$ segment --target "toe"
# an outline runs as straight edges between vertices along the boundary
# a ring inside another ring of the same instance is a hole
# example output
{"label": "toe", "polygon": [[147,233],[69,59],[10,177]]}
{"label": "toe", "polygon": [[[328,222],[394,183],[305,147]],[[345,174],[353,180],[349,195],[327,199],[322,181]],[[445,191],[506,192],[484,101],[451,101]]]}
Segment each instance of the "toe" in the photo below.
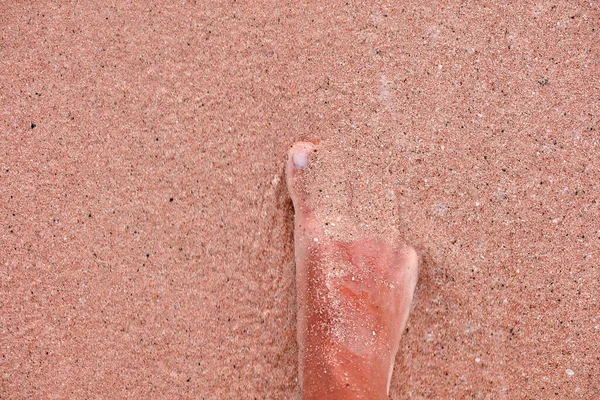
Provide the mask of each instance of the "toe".
{"label": "toe", "polygon": [[315,144],[308,142],[296,142],[289,151],[286,169],[286,175],[288,190],[292,199],[296,212],[300,211],[305,213],[309,211],[308,206],[306,201],[307,197],[305,185],[305,172],[310,162],[310,158],[317,149]]}

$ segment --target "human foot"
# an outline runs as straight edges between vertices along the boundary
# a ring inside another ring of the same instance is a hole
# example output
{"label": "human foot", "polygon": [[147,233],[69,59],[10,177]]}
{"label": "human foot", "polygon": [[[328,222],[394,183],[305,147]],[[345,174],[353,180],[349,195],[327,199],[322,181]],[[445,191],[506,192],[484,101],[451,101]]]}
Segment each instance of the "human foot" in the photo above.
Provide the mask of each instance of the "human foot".
{"label": "human foot", "polygon": [[[414,249],[399,239],[397,232],[382,238],[351,226],[324,221],[327,210],[322,210],[324,204],[314,201],[307,177],[314,159],[318,156],[318,147],[309,142],[298,142],[289,151],[286,172],[288,189],[295,208],[295,250],[298,312],[297,333],[299,348],[299,375],[303,399],[345,399],[383,399],[387,397],[395,357],[408,315],[418,275],[418,256]],[[345,230],[354,230],[353,240],[340,240],[340,234]]]}

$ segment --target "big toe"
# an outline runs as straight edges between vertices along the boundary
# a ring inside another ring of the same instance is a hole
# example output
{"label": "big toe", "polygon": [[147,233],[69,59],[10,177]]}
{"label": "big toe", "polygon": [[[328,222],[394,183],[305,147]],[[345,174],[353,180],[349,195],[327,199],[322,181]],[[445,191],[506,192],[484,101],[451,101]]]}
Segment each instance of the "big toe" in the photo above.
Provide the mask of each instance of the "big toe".
{"label": "big toe", "polygon": [[296,212],[308,213],[307,194],[305,178],[306,171],[314,154],[317,150],[317,146],[309,142],[296,142],[291,148],[288,153],[288,157],[286,169],[286,177],[288,190]]}

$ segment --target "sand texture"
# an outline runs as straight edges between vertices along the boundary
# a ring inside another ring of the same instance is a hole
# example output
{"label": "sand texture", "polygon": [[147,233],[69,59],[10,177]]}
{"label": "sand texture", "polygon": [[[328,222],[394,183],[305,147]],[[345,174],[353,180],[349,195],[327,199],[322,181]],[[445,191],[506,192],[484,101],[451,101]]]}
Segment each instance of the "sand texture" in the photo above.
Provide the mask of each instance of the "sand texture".
{"label": "sand texture", "polygon": [[346,217],[348,235],[385,231],[392,223],[421,254],[421,275],[392,380],[390,399],[591,399],[600,397],[600,8],[595,0],[483,2],[433,1],[398,2],[200,1],[4,1],[0,2],[0,399],[92,398],[121,399],[295,399],[298,393],[292,204],[285,185],[284,162],[288,148],[299,139],[321,143],[311,182],[324,203],[323,218]]}

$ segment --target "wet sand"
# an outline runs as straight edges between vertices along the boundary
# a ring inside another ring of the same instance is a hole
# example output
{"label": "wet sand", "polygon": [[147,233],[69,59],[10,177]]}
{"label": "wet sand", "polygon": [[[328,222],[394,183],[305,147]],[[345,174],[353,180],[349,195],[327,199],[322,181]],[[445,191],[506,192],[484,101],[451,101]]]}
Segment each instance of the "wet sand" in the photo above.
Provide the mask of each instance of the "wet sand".
{"label": "wet sand", "polygon": [[330,189],[342,179],[352,187],[340,197],[330,194],[332,219],[351,195],[357,221],[391,219],[422,256],[420,280],[392,380],[390,398],[552,398],[591,399],[600,392],[600,272],[599,152],[600,148],[600,9],[591,2],[515,2],[508,6],[423,2],[400,6],[386,2],[310,4],[294,2],[210,3],[187,1],[133,5],[117,1],[107,7],[87,0],[70,5],[41,1],[34,4],[4,3],[0,12],[0,398],[127,398],[290,399],[298,394],[292,207],[283,178],[286,150],[297,140],[320,141],[322,149],[315,189]]}

